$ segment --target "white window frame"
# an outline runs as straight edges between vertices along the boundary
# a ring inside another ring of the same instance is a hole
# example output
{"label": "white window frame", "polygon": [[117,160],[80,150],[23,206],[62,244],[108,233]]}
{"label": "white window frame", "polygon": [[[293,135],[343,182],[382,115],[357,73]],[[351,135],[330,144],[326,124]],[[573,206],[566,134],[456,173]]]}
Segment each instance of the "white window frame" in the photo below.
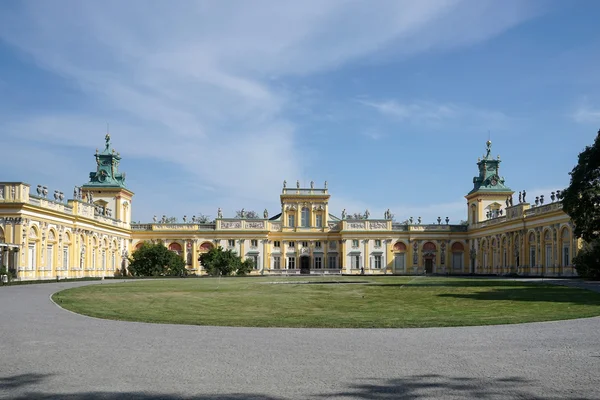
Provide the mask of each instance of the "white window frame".
{"label": "white window frame", "polygon": [[310,211],[307,207],[303,207],[301,211],[301,227],[306,228],[310,227]]}
{"label": "white window frame", "polygon": [[63,260],[62,270],[68,270],[69,262],[69,247],[67,246],[63,246]]}
{"label": "white window frame", "polygon": [[376,269],[381,269],[382,267],[382,256],[380,255],[374,255],[373,258],[373,268]]}
{"label": "white window frame", "polygon": [[327,268],[330,269],[337,269],[337,256],[332,256],[331,254],[328,258],[328,263]]}
{"label": "white window frame", "polygon": [[37,243],[33,242],[35,243],[30,243],[28,246],[28,266],[29,270],[35,270],[37,267]]}
{"label": "white window frame", "polygon": [[288,226],[291,227],[295,227],[295,215],[291,214],[289,214],[288,217]]}
{"label": "white window frame", "polygon": [[318,228],[322,228],[323,226],[323,216],[321,214],[317,214],[316,217],[316,227]]}
{"label": "white window frame", "polygon": [[46,247],[46,270],[52,270],[54,266],[54,245],[49,243]]}
{"label": "white window frame", "polygon": [[273,269],[281,269],[281,257],[277,256],[274,256],[273,259]]}
{"label": "white window frame", "polygon": [[320,256],[315,256],[314,259],[314,268],[317,269],[321,269],[323,268],[322,261],[322,257]]}
{"label": "white window frame", "polygon": [[291,256],[287,257],[287,269],[296,269],[296,257],[294,256]]}

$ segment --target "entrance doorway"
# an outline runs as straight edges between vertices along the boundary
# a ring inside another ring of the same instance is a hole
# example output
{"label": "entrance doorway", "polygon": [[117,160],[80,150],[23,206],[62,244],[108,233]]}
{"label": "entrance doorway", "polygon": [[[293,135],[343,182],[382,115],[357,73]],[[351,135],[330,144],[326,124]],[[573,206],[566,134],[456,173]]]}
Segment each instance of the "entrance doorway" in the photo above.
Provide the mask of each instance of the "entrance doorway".
{"label": "entrance doorway", "polygon": [[300,273],[303,274],[310,274],[310,258],[307,256],[305,256],[300,258]]}
{"label": "entrance doorway", "polygon": [[433,260],[432,258],[428,258],[426,259],[425,260],[425,273],[429,274],[433,273]]}

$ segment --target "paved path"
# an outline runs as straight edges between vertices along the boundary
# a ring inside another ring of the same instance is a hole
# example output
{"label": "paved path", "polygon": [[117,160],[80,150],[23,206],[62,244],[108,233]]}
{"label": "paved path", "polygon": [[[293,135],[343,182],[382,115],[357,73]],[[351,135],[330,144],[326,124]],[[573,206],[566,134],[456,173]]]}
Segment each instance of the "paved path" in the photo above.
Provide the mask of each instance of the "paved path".
{"label": "paved path", "polygon": [[555,322],[485,327],[367,330],[335,329],[286,329],[234,328],[162,325],[102,320],[77,315],[57,307],[49,299],[50,294],[61,289],[91,283],[51,283],[0,288],[0,398],[89,400],[112,399],[156,400],[193,399],[381,399],[462,398],[485,399],[513,398],[532,399],[600,399],[600,318]]}

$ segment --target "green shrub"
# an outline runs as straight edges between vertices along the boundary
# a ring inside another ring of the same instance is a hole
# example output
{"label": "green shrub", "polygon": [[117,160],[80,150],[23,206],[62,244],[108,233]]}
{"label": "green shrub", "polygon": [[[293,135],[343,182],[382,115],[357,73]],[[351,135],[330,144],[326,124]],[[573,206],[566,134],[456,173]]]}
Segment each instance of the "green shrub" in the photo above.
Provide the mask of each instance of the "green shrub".
{"label": "green shrub", "polygon": [[596,280],[600,280],[600,240],[597,240],[591,243],[584,244],[584,246],[573,260],[576,269],[579,276],[586,279]]}

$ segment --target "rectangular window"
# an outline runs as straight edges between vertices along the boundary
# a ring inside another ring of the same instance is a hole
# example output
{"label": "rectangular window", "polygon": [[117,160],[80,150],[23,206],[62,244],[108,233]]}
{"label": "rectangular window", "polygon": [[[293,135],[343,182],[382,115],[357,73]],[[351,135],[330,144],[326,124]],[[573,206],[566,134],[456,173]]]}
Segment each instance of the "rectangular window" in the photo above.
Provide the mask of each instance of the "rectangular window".
{"label": "rectangular window", "polygon": [[106,253],[103,249],[102,253],[101,268],[102,270],[106,270]]}
{"label": "rectangular window", "polygon": [[251,241],[251,247],[258,247],[258,240],[254,239],[252,240]]}
{"label": "rectangular window", "polygon": [[352,247],[358,247],[359,245],[359,241],[357,240],[352,240]]}
{"label": "rectangular window", "polygon": [[258,255],[253,255],[248,257],[252,260],[253,265],[253,269],[257,270],[258,268],[259,270],[259,259]]}
{"label": "rectangular window", "polygon": [[536,248],[535,246],[531,246],[530,249],[530,267],[535,267],[536,265]]}
{"label": "rectangular window", "polygon": [[337,269],[337,257],[335,256],[329,256],[329,260],[328,267],[330,269]]}
{"label": "rectangular window", "polygon": [[63,263],[62,268],[63,270],[67,270],[69,266],[69,250],[68,246],[64,246],[63,249]]}
{"label": "rectangular window", "polygon": [[114,251],[112,254],[112,270],[116,270],[116,256]]}
{"label": "rectangular window", "polygon": [[295,257],[288,257],[288,269],[295,269]]}
{"label": "rectangular window", "polygon": [[94,248],[92,251],[92,264],[91,269],[95,270],[96,268],[96,251]]}
{"label": "rectangular window", "polygon": [[331,249],[335,250],[337,247],[337,241],[330,241],[329,244],[330,249]]}
{"label": "rectangular window", "polygon": [[235,240],[231,239],[229,240],[228,241],[228,247],[234,247],[235,245]]}
{"label": "rectangular window", "polygon": [[303,241],[302,243],[302,247],[306,247],[304,248],[308,247],[308,242],[307,241]]}
{"label": "rectangular window", "polygon": [[546,248],[546,260],[545,266],[548,268],[552,267],[553,263],[552,256],[552,247],[551,245],[547,245]]}
{"label": "rectangular window", "polygon": [[382,261],[382,256],[380,255],[375,255],[373,259],[374,263],[374,269],[381,269]]}
{"label": "rectangular window", "polygon": [[276,248],[280,248],[280,241],[274,241],[273,244],[274,247]]}
{"label": "rectangular window", "polygon": [[320,257],[315,257],[315,269],[322,269],[322,258]]}
{"label": "rectangular window", "polygon": [[36,245],[34,244],[29,244],[28,249],[28,259],[29,269],[31,270],[35,270],[37,266],[36,259]]}
{"label": "rectangular window", "polygon": [[323,224],[323,219],[322,215],[316,215],[316,227],[321,228],[322,228]]}
{"label": "rectangular window", "polygon": [[359,269],[360,267],[360,259],[361,259],[360,255],[354,255],[352,256],[351,257],[351,267],[354,269]]}
{"label": "rectangular window", "polygon": [[563,248],[563,266],[568,266],[570,265],[569,254],[569,246],[567,245],[566,244]]}
{"label": "rectangular window", "polygon": [[320,241],[316,241],[315,244],[315,248],[316,248],[320,249],[321,247],[321,243]]}
{"label": "rectangular window", "polygon": [[303,208],[301,212],[301,226],[304,227],[308,227],[310,226],[309,222],[309,212],[308,208]]}
{"label": "rectangular window", "polygon": [[381,247],[381,240],[377,239],[376,241],[375,239],[375,247]]}
{"label": "rectangular window", "polygon": [[279,257],[274,257],[273,260],[273,268],[276,269],[281,269],[281,258]]}
{"label": "rectangular window", "polygon": [[47,257],[46,264],[47,268],[46,269],[52,270],[53,268],[53,245],[48,245],[47,248]]}
{"label": "rectangular window", "polygon": [[291,241],[289,243],[289,247],[292,248],[296,247],[295,246],[295,242]]}
{"label": "rectangular window", "polygon": [[293,215],[288,215],[288,226],[291,227],[295,227],[295,216]]}

